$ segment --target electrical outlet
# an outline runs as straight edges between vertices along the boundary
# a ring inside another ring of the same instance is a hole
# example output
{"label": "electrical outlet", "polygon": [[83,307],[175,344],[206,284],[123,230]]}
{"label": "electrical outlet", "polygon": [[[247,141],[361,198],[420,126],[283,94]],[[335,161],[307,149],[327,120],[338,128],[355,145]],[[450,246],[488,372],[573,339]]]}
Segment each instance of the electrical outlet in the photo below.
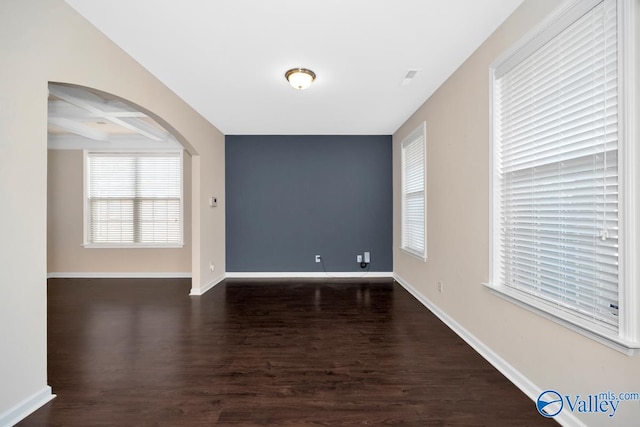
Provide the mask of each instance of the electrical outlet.
{"label": "electrical outlet", "polygon": [[370,252],[364,252],[364,261],[365,263],[369,263],[371,262],[370,259]]}
{"label": "electrical outlet", "polygon": [[361,263],[363,262],[363,258],[362,255],[358,254],[357,257],[357,263]]}
{"label": "electrical outlet", "polygon": [[320,263],[321,261],[321,256],[319,255],[315,255],[315,261],[316,263]]}
{"label": "electrical outlet", "polygon": [[437,284],[438,288],[438,292],[441,293],[443,293],[443,283],[442,281],[438,281]]}
{"label": "electrical outlet", "polygon": [[214,261],[210,261],[210,265],[209,268],[212,273],[215,270],[215,266],[213,262]]}

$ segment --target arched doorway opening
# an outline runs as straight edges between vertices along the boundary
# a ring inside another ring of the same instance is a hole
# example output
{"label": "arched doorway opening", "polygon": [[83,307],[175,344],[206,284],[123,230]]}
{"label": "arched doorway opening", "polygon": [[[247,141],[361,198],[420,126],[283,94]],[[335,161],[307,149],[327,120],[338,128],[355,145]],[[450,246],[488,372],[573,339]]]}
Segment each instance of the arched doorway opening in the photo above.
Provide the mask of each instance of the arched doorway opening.
{"label": "arched doorway opening", "polygon": [[47,271],[50,278],[62,277],[111,278],[173,277],[186,278],[192,276],[192,238],[191,234],[192,186],[191,161],[194,150],[175,130],[152,113],[114,95],[78,86],[50,83],[48,105],[48,200]]}

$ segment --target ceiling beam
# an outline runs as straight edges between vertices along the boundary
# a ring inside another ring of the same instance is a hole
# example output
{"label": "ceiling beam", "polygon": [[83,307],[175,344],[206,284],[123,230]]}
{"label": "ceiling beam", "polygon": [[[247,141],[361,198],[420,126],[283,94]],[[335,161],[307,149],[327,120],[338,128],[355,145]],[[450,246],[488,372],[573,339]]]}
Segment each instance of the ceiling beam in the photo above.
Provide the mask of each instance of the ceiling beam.
{"label": "ceiling beam", "polygon": [[140,134],[147,136],[148,134],[150,139],[154,139],[158,141],[163,141],[169,139],[170,134],[150,124],[136,118],[119,118],[120,121],[123,122],[123,127],[130,126],[129,129],[133,130]]}
{"label": "ceiling beam", "polygon": [[107,115],[112,117],[121,118],[141,118],[148,117],[147,115],[139,111],[133,111],[107,104],[105,104],[105,109],[99,114],[91,112],[85,109],[81,108],[66,101],[53,99],[55,100],[49,100],[48,107],[49,115],[54,116],[58,116],[73,119],[82,119],[82,120],[94,118],[96,119],[103,118]]}

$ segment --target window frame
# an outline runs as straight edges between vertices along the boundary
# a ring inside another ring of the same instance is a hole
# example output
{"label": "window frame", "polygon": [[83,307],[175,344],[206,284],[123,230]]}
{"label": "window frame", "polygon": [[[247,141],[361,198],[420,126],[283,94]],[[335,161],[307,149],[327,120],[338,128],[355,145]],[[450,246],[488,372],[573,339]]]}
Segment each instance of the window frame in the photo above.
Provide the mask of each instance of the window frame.
{"label": "window frame", "polygon": [[635,119],[636,104],[638,97],[635,78],[636,50],[636,40],[635,4],[633,0],[616,0],[617,15],[618,89],[618,173],[619,202],[618,221],[620,229],[619,250],[618,302],[619,306],[617,334],[605,330],[594,323],[578,318],[500,283],[497,272],[500,264],[498,253],[500,249],[500,209],[498,197],[500,174],[497,167],[499,151],[496,129],[500,128],[493,106],[497,98],[496,69],[512,62],[517,64],[543,44],[554,37],[585,13],[600,4],[603,0],[572,1],[562,6],[554,13],[509,50],[499,57],[490,67],[490,127],[490,249],[489,281],[485,284],[494,294],[630,356],[640,351],[640,294],[636,264],[638,237],[636,223],[636,193],[638,161],[636,152],[637,138]]}
{"label": "window frame", "polygon": [[[184,247],[184,225],[185,221],[184,214],[184,150],[180,149],[155,149],[151,150],[147,149],[125,150],[107,150],[83,149],[83,241],[82,246],[86,248],[95,249],[171,249]],[[177,243],[158,243],[160,242],[146,243],[135,242],[129,243],[100,243],[90,242],[89,237],[89,184],[88,161],[90,153],[131,155],[142,154],[178,154],[180,167],[180,241]]]}
{"label": "window frame", "polygon": [[[404,252],[423,261],[427,261],[427,165],[427,132],[426,121],[424,121],[403,139],[400,145],[401,153],[401,236],[400,249]],[[422,251],[417,250],[409,246],[405,240],[406,212],[406,194],[405,190],[406,176],[406,148],[411,144],[416,142],[418,138],[422,138],[423,168],[423,174],[422,178],[423,184],[422,196],[424,216],[423,231],[423,235],[424,247]]]}

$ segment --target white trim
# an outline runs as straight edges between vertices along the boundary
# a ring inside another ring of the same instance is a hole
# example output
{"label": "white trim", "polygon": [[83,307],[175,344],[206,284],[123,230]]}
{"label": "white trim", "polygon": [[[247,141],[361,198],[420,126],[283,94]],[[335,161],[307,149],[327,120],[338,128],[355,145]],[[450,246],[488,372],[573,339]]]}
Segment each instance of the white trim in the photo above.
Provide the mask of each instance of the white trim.
{"label": "white trim", "polygon": [[[443,311],[400,276],[394,272],[393,278],[421,303],[495,368],[531,399],[535,402],[540,394],[544,390],[536,385],[523,374],[502,358],[490,348]],[[557,417],[552,418],[563,426],[580,427],[587,427],[575,415],[568,411],[563,411]],[[531,410],[535,411],[535,404],[532,404]]]}
{"label": "white trim", "polygon": [[333,278],[393,278],[393,272],[368,272],[364,273],[358,272],[280,272],[226,272],[226,278],[245,278],[258,279],[263,278],[267,279],[272,278],[318,278],[322,279]]}
{"label": "white trim", "polygon": [[422,261],[426,262],[428,258],[425,254],[420,254],[407,248],[400,247],[399,249],[405,254]]}
{"label": "white trim", "polygon": [[635,169],[640,166],[637,162],[638,129],[636,125],[638,96],[636,91],[637,87],[636,50],[638,46],[637,38],[639,34],[634,21],[636,17],[636,1],[630,0],[623,0],[618,2],[619,10],[618,17],[620,26],[622,30],[619,34],[619,67],[622,71],[622,83],[619,87],[619,106],[620,112],[619,125],[620,139],[624,142],[618,147],[621,151],[623,160],[622,168],[624,172],[619,183],[619,191],[623,196],[621,209],[619,215],[625,231],[621,238],[620,250],[622,254],[620,265],[621,282],[625,285],[619,288],[621,310],[619,328],[622,337],[640,344],[640,316],[637,262],[638,257],[637,210],[637,185],[638,173]]}
{"label": "white trim", "polygon": [[584,336],[592,339],[615,350],[630,356],[640,353],[640,344],[630,341],[625,341],[613,336],[605,330],[600,330],[594,326],[586,326],[577,318],[552,306],[536,300],[526,295],[519,295],[517,291],[505,287],[495,286],[489,283],[483,283],[492,293],[510,302],[535,313]]}
{"label": "white trim", "polygon": [[536,25],[530,30],[517,42],[513,44],[493,61],[490,67],[495,73],[499,77],[511,68],[524,57],[529,55],[561,32],[569,21],[575,20],[575,15],[580,16],[592,9],[604,0],[567,0],[562,3],[542,21]]}
{"label": "white trim", "polygon": [[51,387],[47,385],[37,392],[10,408],[0,415],[0,426],[13,426],[56,397],[56,395],[52,393]]}
{"label": "white trim", "polygon": [[499,216],[495,214],[499,209],[499,199],[496,195],[496,184],[500,179],[499,169],[495,166],[499,164],[498,159],[498,153],[495,142],[495,131],[498,126],[498,118],[494,110],[495,99],[496,95],[495,74],[495,68],[492,64],[489,71],[490,82],[489,87],[490,92],[489,101],[490,124],[489,135],[490,139],[489,150],[489,214],[489,246],[488,250],[489,258],[489,282],[493,284],[498,276],[496,250],[499,246],[499,234],[497,230],[500,230],[499,223]]}
{"label": "white trim", "polygon": [[192,276],[191,272],[51,272],[47,274],[47,279],[58,278],[191,278]]}
{"label": "white trim", "polygon": [[215,286],[219,284],[225,279],[225,275],[221,275],[216,278],[205,285],[205,286],[197,288],[196,287],[192,287],[189,295],[192,296],[200,296],[202,295],[211,289]]}
{"label": "white trim", "polygon": [[88,232],[88,205],[89,207],[88,200],[88,156],[89,150],[84,148],[83,153],[83,209],[82,213],[83,219],[83,231],[82,244],[84,247],[88,240],[87,236]]}

